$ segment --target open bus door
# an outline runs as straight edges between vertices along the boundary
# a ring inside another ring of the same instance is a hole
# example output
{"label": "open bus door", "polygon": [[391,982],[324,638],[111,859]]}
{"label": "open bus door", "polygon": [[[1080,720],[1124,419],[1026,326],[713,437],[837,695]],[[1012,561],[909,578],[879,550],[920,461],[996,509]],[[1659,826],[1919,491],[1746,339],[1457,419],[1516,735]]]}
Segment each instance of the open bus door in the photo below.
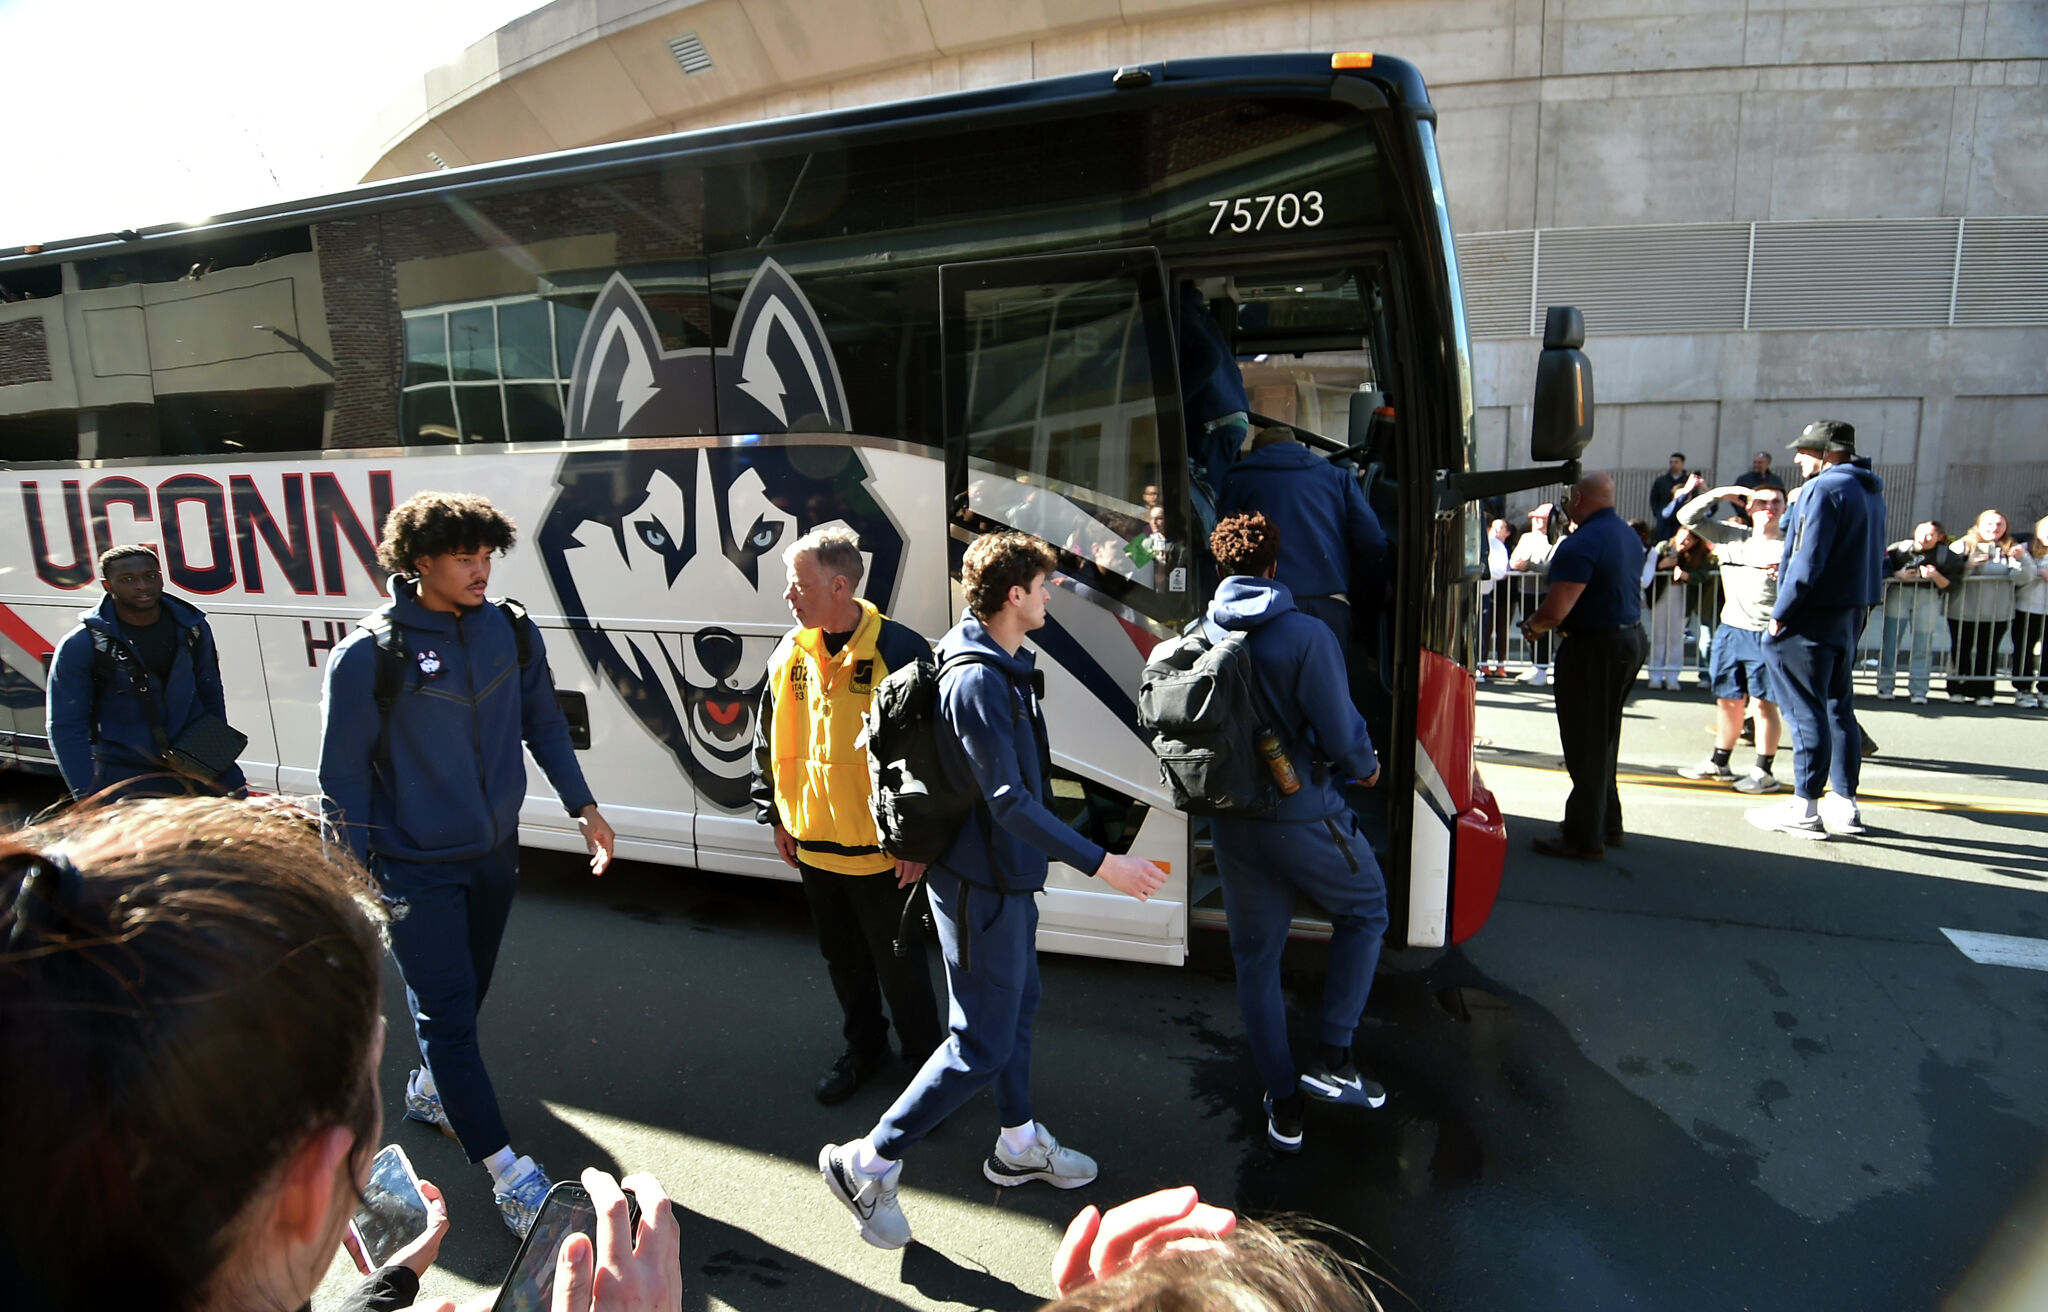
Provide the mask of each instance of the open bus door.
{"label": "open bus door", "polygon": [[[1046,713],[1053,760],[1056,810],[1109,849],[1153,859],[1169,872],[1168,883],[1145,904],[1107,890],[1083,873],[1055,864],[1041,911],[1040,945],[1085,954],[1179,964],[1186,954],[1187,821],[1170,807],[1155,759],[1136,721],[1136,699],[1146,655],[1195,613],[1197,603],[1185,443],[1166,280],[1157,250],[1141,247],[944,265],[940,272],[946,387],[946,447],[954,574],[966,544],[984,533],[1014,528],[1046,541],[1061,554],[1046,626],[1029,639],[1047,679]],[[1164,535],[1155,535],[1150,522],[1155,505],[1163,515]]]}

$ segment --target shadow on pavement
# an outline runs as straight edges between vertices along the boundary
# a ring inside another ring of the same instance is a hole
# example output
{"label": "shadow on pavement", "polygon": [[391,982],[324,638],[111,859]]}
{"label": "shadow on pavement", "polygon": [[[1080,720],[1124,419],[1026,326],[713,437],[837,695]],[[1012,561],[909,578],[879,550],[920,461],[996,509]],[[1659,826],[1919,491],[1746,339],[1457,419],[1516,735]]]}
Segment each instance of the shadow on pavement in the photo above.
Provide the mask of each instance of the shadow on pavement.
{"label": "shadow on pavement", "polygon": [[1005,1312],[1010,1309],[1026,1312],[1043,1306],[1045,1300],[1002,1279],[980,1267],[964,1264],[920,1242],[914,1241],[903,1253],[902,1280],[927,1298],[937,1302]]}

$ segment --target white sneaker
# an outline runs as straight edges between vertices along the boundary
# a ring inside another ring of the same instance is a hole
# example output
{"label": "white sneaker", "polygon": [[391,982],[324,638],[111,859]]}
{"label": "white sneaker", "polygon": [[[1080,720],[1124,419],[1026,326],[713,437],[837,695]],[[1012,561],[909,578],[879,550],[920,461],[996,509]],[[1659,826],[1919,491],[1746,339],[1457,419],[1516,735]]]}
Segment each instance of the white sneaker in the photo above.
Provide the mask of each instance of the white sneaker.
{"label": "white sneaker", "polygon": [[530,1156],[522,1155],[516,1159],[502,1184],[494,1184],[494,1200],[507,1227],[517,1236],[525,1238],[533,1226],[553,1182]]}
{"label": "white sneaker", "polygon": [[1853,798],[1845,798],[1833,793],[1827,793],[1821,798],[1818,805],[1819,818],[1825,830],[1830,833],[1845,836],[1860,836],[1867,832],[1861,820],[1860,809]]}
{"label": "white sneaker", "polygon": [[1098,1176],[1098,1167],[1094,1160],[1077,1151],[1062,1146],[1041,1123],[1035,1142],[1021,1154],[1011,1154],[999,1136],[994,1150],[984,1165],[984,1176],[993,1184],[1006,1187],[1041,1180],[1061,1189],[1074,1189],[1092,1183]]}
{"label": "white sneaker", "polygon": [[1694,780],[1708,780],[1724,783],[1734,783],[1738,777],[1727,764],[1718,764],[1710,758],[1695,765],[1677,768],[1677,774],[1684,778]]}
{"label": "white sneaker", "polygon": [[1775,793],[1781,790],[1782,784],[1772,774],[1752,765],[1747,774],[1736,780],[1733,786],[1737,792],[1749,795],[1759,795]]}
{"label": "white sneaker", "polygon": [[849,1147],[827,1143],[820,1152],[818,1167],[832,1194],[854,1215],[861,1239],[875,1247],[891,1251],[905,1247],[912,1238],[911,1229],[898,1200],[898,1186],[902,1172],[902,1162],[896,1162],[880,1176],[870,1176],[855,1167]]}
{"label": "white sneaker", "polygon": [[1547,687],[1550,682],[1546,667],[1538,666],[1532,672],[1532,676],[1529,681],[1533,687]]}
{"label": "white sneaker", "polygon": [[1879,700],[1890,700],[1894,699],[1895,694],[1892,689],[1882,688],[1878,690],[1876,695]]}
{"label": "white sneaker", "polygon": [[1807,814],[1807,803],[1795,797],[1775,806],[1748,810],[1743,813],[1748,822],[1760,829],[1787,833],[1804,839],[1825,840],[1829,835],[1818,815]]}
{"label": "white sneaker", "polygon": [[1978,696],[1975,700],[1975,704],[1980,707],[1989,707],[1995,705],[1995,699],[1990,696]]}
{"label": "white sneaker", "polygon": [[1915,695],[1910,698],[1910,703],[1914,705],[1927,705],[1929,700],[1927,696],[1923,695]]}
{"label": "white sneaker", "polygon": [[2024,708],[2037,708],[2041,705],[2038,695],[2031,693],[2019,695],[2016,702],[2017,706]]}

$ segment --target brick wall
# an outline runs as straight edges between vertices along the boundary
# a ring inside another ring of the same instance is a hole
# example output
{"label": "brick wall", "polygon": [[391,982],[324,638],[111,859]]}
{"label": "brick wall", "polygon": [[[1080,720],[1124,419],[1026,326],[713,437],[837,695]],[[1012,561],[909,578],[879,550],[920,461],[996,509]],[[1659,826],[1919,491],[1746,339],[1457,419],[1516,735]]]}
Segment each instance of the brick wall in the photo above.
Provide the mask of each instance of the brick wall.
{"label": "brick wall", "polygon": [[49,352],[43,320],[39,316],[0,325],[0,387],[52,381]]}
{"label": "brick wall", "polygon": [[401,335],[393,264],[382,248],[380,218],[368,217],[317,224],[314,230],[335,369],[334,416],[329,446],[337,448],[397,445]]}

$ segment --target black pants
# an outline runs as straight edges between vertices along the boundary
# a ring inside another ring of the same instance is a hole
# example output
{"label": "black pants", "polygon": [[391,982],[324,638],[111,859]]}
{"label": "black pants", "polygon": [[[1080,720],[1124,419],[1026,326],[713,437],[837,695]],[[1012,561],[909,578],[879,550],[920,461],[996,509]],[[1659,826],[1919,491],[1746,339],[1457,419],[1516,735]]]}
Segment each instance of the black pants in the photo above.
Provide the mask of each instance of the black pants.
{"label": "black pants", "polygon": [[1566,767],[1573,784],[1560,828],[1567,844],[1586,849],[1603,848],[1607,835],[1623,831],[1622,811],[1615,780],[1624,703],[1648,654],[1649,637],[1635,624],[1590,635],[1568,634],[1557,649],[1553,677],[1555,706]]}
{"label": "black pants", "polygon": [[[913,914],[905,925],[902,914],[906,899],[919,890],[898,890],[894,871],[869,875],[841,875],[802,864],[799,871],[834,990],[844,1013],[843,1033],[849,1050],[866,1054],[887,1051],[889,1023],[881,1006],[886,997],[904,1058],[922,1062],[945,1037],[936,1006],[921,915]],[[901,924],[907,953],[899,958],[893,952]]]}
{"label": "black pants", "polygon": [[2022,694],[2048,691],[2048,678],[2040,678],[2043,659],[2042,649],[2044,638],[2048,638],[2048,615],[2020,611],[2015,614],[2013,633],[2013,667],[2015,688]]}
{"label": "black pants", "polygon": [[1961,620],[1949,619],[1948,624],[1952,641],[1954,672],[1947,682],[1947,688],[1954,695],[1976,698],[1995,696],[1995,674],[1998,650],[2005,638],[2010,620]]}
{"label": "black pants", "polygon": [[1480,637],[1479,664],[1505,665],[1508,640],[1512,619],[1509,595],[1503,592],[1501,584],[1496,584],[1495,590],[1482,599],[1483,614]]}

